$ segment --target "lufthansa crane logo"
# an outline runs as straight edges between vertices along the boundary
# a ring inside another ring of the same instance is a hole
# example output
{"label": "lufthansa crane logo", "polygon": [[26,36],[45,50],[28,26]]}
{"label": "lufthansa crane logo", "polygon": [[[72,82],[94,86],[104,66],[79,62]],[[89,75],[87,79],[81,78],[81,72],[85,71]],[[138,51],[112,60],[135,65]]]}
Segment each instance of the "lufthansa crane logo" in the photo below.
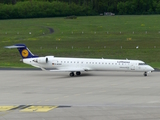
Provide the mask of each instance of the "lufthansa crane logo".
{"label": "lufthansa crane logo", "polygon": [[22,49],[22,53],[21,51],[23,57],[28,57],[29,53],[25,48],[23,51]]}

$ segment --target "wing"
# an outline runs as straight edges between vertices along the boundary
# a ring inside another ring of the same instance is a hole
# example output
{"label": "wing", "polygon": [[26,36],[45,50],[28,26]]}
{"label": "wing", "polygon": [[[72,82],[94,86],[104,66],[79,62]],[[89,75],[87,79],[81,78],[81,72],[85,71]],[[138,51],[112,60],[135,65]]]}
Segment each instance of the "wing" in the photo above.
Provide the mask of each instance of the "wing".
{"label": "wing", "polygon": [[87,71],[85,69],[81,68],[64,68],[66,69],[61,68],[63,69],[60,69],[56,70],[58,69],[52,70],[49,71],[56,72],[70,72],[83,71]]}
{"label": "wing", "polygon": [[92,69],[86,68],[78,68],[74,67],[70,68],[71,67],[66,68],[62,68],[52,69],[47,69],[42,67],[36,66],[34,66],[40,68],[44,71],[48,71],[47,70],[54,72],[79,72],[77,71],[81,72],[86,71],[90,71]]}

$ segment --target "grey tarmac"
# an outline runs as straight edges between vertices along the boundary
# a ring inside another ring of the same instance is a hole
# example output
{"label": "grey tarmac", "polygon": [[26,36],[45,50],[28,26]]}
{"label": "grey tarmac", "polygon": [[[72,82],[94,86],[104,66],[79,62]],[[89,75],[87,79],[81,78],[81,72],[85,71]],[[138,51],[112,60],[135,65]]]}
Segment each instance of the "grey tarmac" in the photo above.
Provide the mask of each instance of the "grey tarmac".
{"label": "grey tarmac", "polygon": [[146,77],[143,76],[143,73],[135,72],[111,72],[107,71],[99,72],[85,72],[80,76],[70,77],[68,72],[51,72],[36,70],[0,70],[0,120],[63,120],[129,120],[160,120],[160,72],[155,72],[151,73]]}

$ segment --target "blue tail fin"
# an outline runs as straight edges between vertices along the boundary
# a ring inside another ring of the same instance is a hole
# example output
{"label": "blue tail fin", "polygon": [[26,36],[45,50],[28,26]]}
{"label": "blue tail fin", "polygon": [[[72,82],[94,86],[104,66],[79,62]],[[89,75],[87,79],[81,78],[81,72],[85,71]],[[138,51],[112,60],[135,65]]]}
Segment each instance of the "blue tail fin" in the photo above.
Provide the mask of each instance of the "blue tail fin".
{"label": "blue tail fin", "polygon": [[15,44],[17,45],[9,46],[4,47],[7,48],[17,48],[20,54],[23,59],[26,58],[31,58],[40,57],[38,56],[37,56],[32,53],[31,52],[26,46],[25,44]]}

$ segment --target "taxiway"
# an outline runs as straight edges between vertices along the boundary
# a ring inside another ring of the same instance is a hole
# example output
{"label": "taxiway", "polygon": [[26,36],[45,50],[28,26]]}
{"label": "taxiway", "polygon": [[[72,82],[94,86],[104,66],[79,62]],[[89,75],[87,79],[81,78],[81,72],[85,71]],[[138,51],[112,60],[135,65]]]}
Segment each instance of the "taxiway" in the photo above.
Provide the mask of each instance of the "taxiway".
{"label": "taxiway", "polygon": [[150,74],[146,77],[143,76],[143,73],[117,72],[85,72],[80,76],[70,77],[67,72],[51,72],[35,70],[0,70],[0,120],[29,120],[27,119],[34,120],[92,120],[132,120],[144,120],[149,119],[160,120],[160,79],[160,72],[154,72]]}

